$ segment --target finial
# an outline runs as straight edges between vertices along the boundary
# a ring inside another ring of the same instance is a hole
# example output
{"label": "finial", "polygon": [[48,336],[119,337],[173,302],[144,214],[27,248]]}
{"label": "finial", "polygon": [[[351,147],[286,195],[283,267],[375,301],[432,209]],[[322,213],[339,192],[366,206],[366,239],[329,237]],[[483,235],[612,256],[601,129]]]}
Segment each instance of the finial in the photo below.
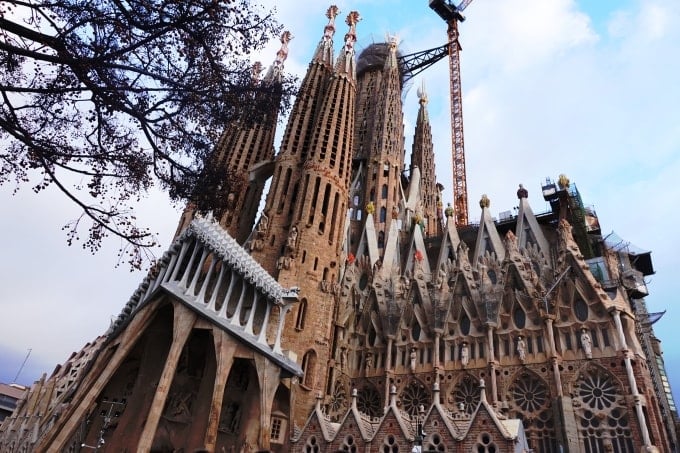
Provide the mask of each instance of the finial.
{"label": "finial", "polygon": [[560,174],[558,178],[558,186],[563,190],[567,189],[570,185],[570,181],[568,177],[564,174]]}
{"label": "finial", "polygon": [[357,11],[351,11],[346,18],[345,23],[350,27],[349,30],[345,36],[345,44],[344,49],[346,53],[352,52],[353,50],[354,44],[357,40],[356,35],[356,24],[362,19]]}
{"label": "finial", "polygon": [[454,209],[451,204],[450,201],[448,204],[447,202],[447,207],[445,210],[445,214],[447,218],[455,216],[454,215]]}
{"label": "finial", "polygon": [[375,212],[375,206],[372,200],[366,206],[366,212],[369,214],[374,214]]}
{"label": "finial", "polygon": [[417,89],[417,94],[419,98],[419,102],[422,106],[423,105],[428,103],[428,96],[426,91],[425,84],[424,80],[421,80],[421,86]]}
{"label": "finial", "polygon": [[528,198],[528,190],[524,188],[523,184],[519,184],[519,188],[517,191],[517,195],[518,199]]}
{"label": "finial", "polygon": [[333,37],[335,33],[335,18],[340,12],[339,8],[335,5],[331,5],[326,12],[326,16],[329,20],[327,24],[324,28],[323,42],[327,43],[331,43]]}
{"label": "finial", "polygon": [[491,207],[490,206],[490,200],[486,194],[483,194],[480,200],[479,204],[482,209]]}

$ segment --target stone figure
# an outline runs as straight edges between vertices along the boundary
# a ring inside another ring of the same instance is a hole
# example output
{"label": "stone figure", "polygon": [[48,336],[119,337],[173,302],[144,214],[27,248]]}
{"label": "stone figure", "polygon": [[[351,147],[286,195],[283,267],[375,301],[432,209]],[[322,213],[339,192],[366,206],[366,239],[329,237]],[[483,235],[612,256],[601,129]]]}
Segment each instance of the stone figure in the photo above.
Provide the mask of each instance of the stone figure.
{"label": "stone figure", "polygon": [[373,367],[373,354],[369,352],[370,353],[367,353],[365,360],[365,368],[368,373]]}
{"label": "stone figure", "polygon": [[469,361],[469,351],[468,344],[467,342],[463,342],[460,355],[461,364],[465,367],[468,365]]}
{"label": "stone figure", "polygon": [[293,226],[291,230],[287,239],[287,246],[290,250],[294,250],[296,246],[298,235],[298,230],[296,226]]}
{"label": "stone figure", "polygon": [[412,346],[410,353],[410,366],[411,372],[415,372],[416,366],[417,355],[416,348]]}
{"label": "stone figure", "polygon": [[340,364],[341,370],[345,370],[345,367],[347,363],[347,348],[343,346],[342,348],[341,346],[340,359]]}
{"label": "stone figure", "polygon": [[518,336],[517,347],[517,351],[519,359],[523,362],[525,361],[526,357],[526,344],[522,336]]}
{"label": "stone figure", "polygon": [[258,223],[257,230],[260,236],[265,236],[268,230],[269,222],[268,216],[264,213],[263,212]]}
{"label": "stone figure", "polygon": [[583,328],[582,327],[581,340],[581,344],[584,352],[587,358],[590,359],[592,358],[592,340],[589,334],[587,329]]}

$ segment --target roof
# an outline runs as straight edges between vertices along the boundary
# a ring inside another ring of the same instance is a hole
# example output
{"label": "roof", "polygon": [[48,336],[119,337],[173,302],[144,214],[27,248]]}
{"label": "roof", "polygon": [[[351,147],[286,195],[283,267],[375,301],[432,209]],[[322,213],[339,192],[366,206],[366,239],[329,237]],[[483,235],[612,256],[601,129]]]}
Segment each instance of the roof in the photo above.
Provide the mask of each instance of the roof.
{"label": "roof", "polygon": [[0,383],[0,395],[8,396],[17,400],[21,398],[28,389],[26,387],[15,384],[10,384]]}

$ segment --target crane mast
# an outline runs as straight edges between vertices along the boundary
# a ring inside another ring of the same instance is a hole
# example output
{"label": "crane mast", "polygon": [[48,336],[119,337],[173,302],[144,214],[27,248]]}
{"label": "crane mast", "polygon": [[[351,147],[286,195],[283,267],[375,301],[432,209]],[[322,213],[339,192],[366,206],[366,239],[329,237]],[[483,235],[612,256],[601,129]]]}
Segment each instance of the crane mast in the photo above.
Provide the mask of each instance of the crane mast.
{"label": "crane mast", "polygon": [[448,47],[450,78],[450,89],[452,141],[453,188],[456,226],[463,226],[468,224],[468,203],[464,143],[462,105],[462,97],[460,67],[460,53],[461,47],[459,43],[458,23],[465,20],[462,12],[472,0],[463,0],[458,7],[446,0],[429,0],[429,6],[448,24]]}

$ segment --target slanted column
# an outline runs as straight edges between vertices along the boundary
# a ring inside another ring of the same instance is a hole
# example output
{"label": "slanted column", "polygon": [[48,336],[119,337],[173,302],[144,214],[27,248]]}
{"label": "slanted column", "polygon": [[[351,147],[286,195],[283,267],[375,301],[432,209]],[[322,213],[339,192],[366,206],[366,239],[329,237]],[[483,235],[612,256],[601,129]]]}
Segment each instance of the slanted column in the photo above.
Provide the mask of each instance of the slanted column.
{"label": "slanted column", "polygon": [[[247,286],[247,282],[243,280],[241,292],[237,306],[233,315],[232,316],[230,321],[232,325],[240,325],[240,315]],[[225,304],[228,304],[228,299],[225,299]],[[236,277],[240,279],[240,276]]]}
{"label": "slanted column", "polygon": [[440,339],[441,333],[439,332],[435,332],[434,345],[434,368],[438,370],[440,362],[439,351]]}
{"label": "slanted column", "polygon": [[274,344],[273,351],[278,354],[283,354],[281,347],[281,336],[283,329],[286,314],[291,308],[291,304],[279,306],[279,312],[280,316],[279,317],[277,329],[275,342]]}
{"label": "slanted column", "polygon": [[207,258],[209,252],[207,248],[203,247],[202,254],[193,277],[191,283],[185,292],[187,294],[193,296],[195,291],[196,286],[203,267]]}
{"label": "slanted column", "polygon": [[256,289],[254,292],[254,298],[245,328],[245,332],[251,335],[254,335],[253,330],[253,326],[254,318],[258,303],[259,299],[259,293]]}
{"label": "slanted column", "polygon": [[[216,311],[216,302],[222,283],[224,277],[226,265],[223,261],[213,292],[213,293],[207,307],[209,310]],[[229,294],[232,286],[230,283],[229,291],[226,293]],[[224,310],[224,303],[221,308],[223,309],[220,313]],[[231,283],[233,283],[233,278]],[[217,315],[220,316],[220,314]]]}
{"label": "slanted column", "polygon": [[262,344],[267,345],[266,337],[267,335],[267,330],[269,319],[271,312],[271,308],[272,304],[269,300],[265,299],[266,309],[263,321],[259,335],[257,341]]}
{"label": "slanted column", "polygon": [[628,348],[623,329],[619,310],[613,309],[611,313],[614,319],[622,351],[624,355],[624,361],[626,369],[628,381],[633,397],[636,413],[639,423],[644,445],[646,447],[652,446],[641,400],[633,370],[631,358],[631,353]]}
{"label": "slanted column", "polygon": [[213,391],[207,429],[205,436],[205,449],[208,451],[214,451],[218,433],[218,429],[222,405],[226,383],[232,367],[237,346],[237,343],[229,339],[226,333],[220,329],[213,329],[214,343],[216,354],[217,369]]}
{"label": "slanted column", "polygon": [[[205,278],[203,282],[197,298],[199,302],[204,303],[205,295],[207,291],[208,286],[216,265],[217,261],[217,255],[213,254],[210,265]],[[218,288],[218,286],[215,286],[215,293]]]}
{"label": "slanted column", "polygon": [[150,451],[153,440],[155,436],[158,425],[176,370],[181,353],[196,320],[196,316],[192,311],[180,304],[176,304],[174,315],[173,340],[166,361],[164,368],[157,386],[156,392],[143,429],[138,446],[138,451]]}
{"label": "slanted column", "polygon": [[[179,287],[187,287],[188,279],[191,268],[192,268],[198,253],[198,250],[201,244],[196,240],[196,244],[193,251],[188,264],[186,267],[179,283]],[[181,266],[181,261],[180,264]]]}
{"label": "slanted column", "polygon": [[173,281],[177,279],[179,271],[180,265],[184,258],[188,249],[189,244],[191,241],[190,239],[186,239],[183,243],[178,257],[176,254],[171,261],[171,265],[169,267],[174,267],[172,273],[168,273],[169,277],[168,281]]}

